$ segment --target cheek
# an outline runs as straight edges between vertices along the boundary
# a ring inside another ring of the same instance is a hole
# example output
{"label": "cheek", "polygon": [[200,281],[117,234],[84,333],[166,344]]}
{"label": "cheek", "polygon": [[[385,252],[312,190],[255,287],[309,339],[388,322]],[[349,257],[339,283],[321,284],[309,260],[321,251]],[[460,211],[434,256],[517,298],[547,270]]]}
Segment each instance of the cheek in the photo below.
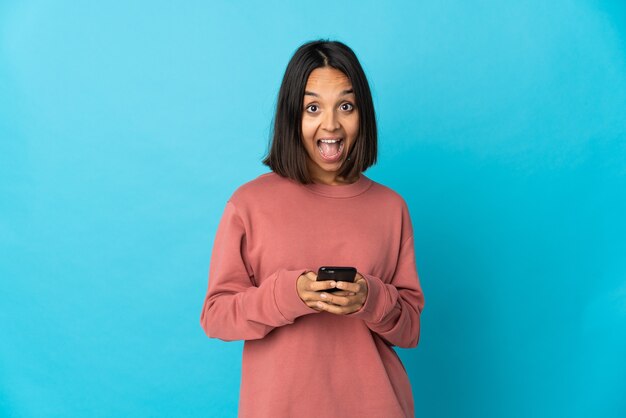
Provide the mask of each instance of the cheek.
{"label": "cheek", "polygon": [[356,118],[352,119],[347,127],[348,133],[350,136],[355,137],[358,135],[359,129],[359,120],[357,116]]}
{"label": "cheek", "polygon": [[302,134],[304,139],[307,140],[311,140],[314,135],[316,131],[316,126],[315,122],[309,120],[303,119],[302,124]]}

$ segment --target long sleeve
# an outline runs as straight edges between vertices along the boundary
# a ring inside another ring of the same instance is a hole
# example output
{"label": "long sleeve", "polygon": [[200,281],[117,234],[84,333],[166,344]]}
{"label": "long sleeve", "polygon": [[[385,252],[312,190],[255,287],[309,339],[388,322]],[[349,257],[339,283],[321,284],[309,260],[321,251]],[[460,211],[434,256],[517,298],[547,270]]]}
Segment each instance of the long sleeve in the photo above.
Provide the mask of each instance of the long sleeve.
{"label": "long sleeve", "polygon": [[[413,231],[407,205],[400,195],[362,175],[356,182],[344,185],[302,184],[272,172],[240,186],[229,198],[217,229],[210,262],[208,286],[200,321],[206,335],[228,341],[244,340],[239,413],[240,417],[306,417],[314,415],[325,417],[413,417],[415,412],[409,379],[393,346],[410,347],[417,345],[420,328],[420,315],[424,300],[417,275],[413,245]],[[355,266],[368,282],[369,290],[363,309],[349,315],[336,315],[311,309],[298,296],[296,284],[300,274],[327,266]],[[335,399],[340,392],[341,402],[320,402],[319,399]],[[354,361],[346,362],[346,351],[351,353]],[[216,361],[208,355],[206,361]]]}
{"label": "long sleeve", "polygon": [[233,203],[228,201],[223,216],[218,227],[214,244],[209,272],[209,284],[201,315],[201,324],[207,336],[229,341],[236,340],[249,340],[262,338],[275,328],[293,323],[297,317],[317,312],[310,308],[299,298],[296,288],[297,278],[309,269],[288,270],[280,269],[261,281],[259,286],[255,286],[255,278],[246,256],[246,233],[244,224]]}
{"label": "long sleeve", "polygon": [[379,278],[369,274],[362,273],[368,285],[368,295],[364,306],[358,311],[350,315],[363,320],[370,329],[391,344],[405,348],[417,347],[420,333],[420,316],[425,302],[423,293],[421,289],[415,265],[413,236],[410,236],[401,246],[397,267],[389,284]]}

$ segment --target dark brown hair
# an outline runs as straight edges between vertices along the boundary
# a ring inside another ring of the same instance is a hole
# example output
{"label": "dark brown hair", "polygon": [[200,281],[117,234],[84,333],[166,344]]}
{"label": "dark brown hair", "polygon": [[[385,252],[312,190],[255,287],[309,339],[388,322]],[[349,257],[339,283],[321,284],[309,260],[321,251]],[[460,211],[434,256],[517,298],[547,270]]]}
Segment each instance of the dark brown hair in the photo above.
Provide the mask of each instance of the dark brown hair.
{"label": "dark brown hair", "polygon": [[295,52],[288,64],[279,91],[269,152],[262,162],[279,175],[290,178],[304,184],[312,182],[307,166],[307,153],[302,142],[302,121],[305,86],[312,71],[322,67],[332,67],[344,73],[351,81],[355,96],[356,106],[359,113],[359,131],[354,144],[339,171],[339,176],[346,178],[354,178],[376,162],[377,154],[377,131],[374,107],[369,86],[364,72],[354,52],[346,45],[338,41],[318,40],[303,44]]}

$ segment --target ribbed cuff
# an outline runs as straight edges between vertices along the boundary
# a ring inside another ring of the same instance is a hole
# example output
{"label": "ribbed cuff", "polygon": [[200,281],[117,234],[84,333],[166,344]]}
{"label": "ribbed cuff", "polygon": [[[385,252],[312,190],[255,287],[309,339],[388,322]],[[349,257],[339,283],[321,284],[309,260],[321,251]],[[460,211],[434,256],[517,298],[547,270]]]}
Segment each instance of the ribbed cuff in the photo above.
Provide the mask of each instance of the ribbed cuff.
{"label": "ribbed cuff", "polygon": [[297,292],[297,280],[300,275],[313,270],[307,269],[302,269],[298,270],[280,270],[274,286],[274,297],[278,309],[285,319],[290,323],[294,322],[297,317],[312,313],[319,312],[307,306],[303,300],[299,296]]}

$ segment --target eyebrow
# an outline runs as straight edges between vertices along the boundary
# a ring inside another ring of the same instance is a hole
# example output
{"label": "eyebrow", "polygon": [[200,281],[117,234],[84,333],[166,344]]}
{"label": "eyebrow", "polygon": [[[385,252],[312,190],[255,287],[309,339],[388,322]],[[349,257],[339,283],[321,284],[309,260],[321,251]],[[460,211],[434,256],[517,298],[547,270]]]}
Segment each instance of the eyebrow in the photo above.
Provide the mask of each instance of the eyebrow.
{"label": "eyebrow", "polygon": [[[350,89],[344,90],[340,93],[341,96],[349,94],[354,93],[353,89],[351,87]],[[315,97],[319,97],[319,95],[313,92],[307,91],[305,91],[305,95],[313,96]]]}

